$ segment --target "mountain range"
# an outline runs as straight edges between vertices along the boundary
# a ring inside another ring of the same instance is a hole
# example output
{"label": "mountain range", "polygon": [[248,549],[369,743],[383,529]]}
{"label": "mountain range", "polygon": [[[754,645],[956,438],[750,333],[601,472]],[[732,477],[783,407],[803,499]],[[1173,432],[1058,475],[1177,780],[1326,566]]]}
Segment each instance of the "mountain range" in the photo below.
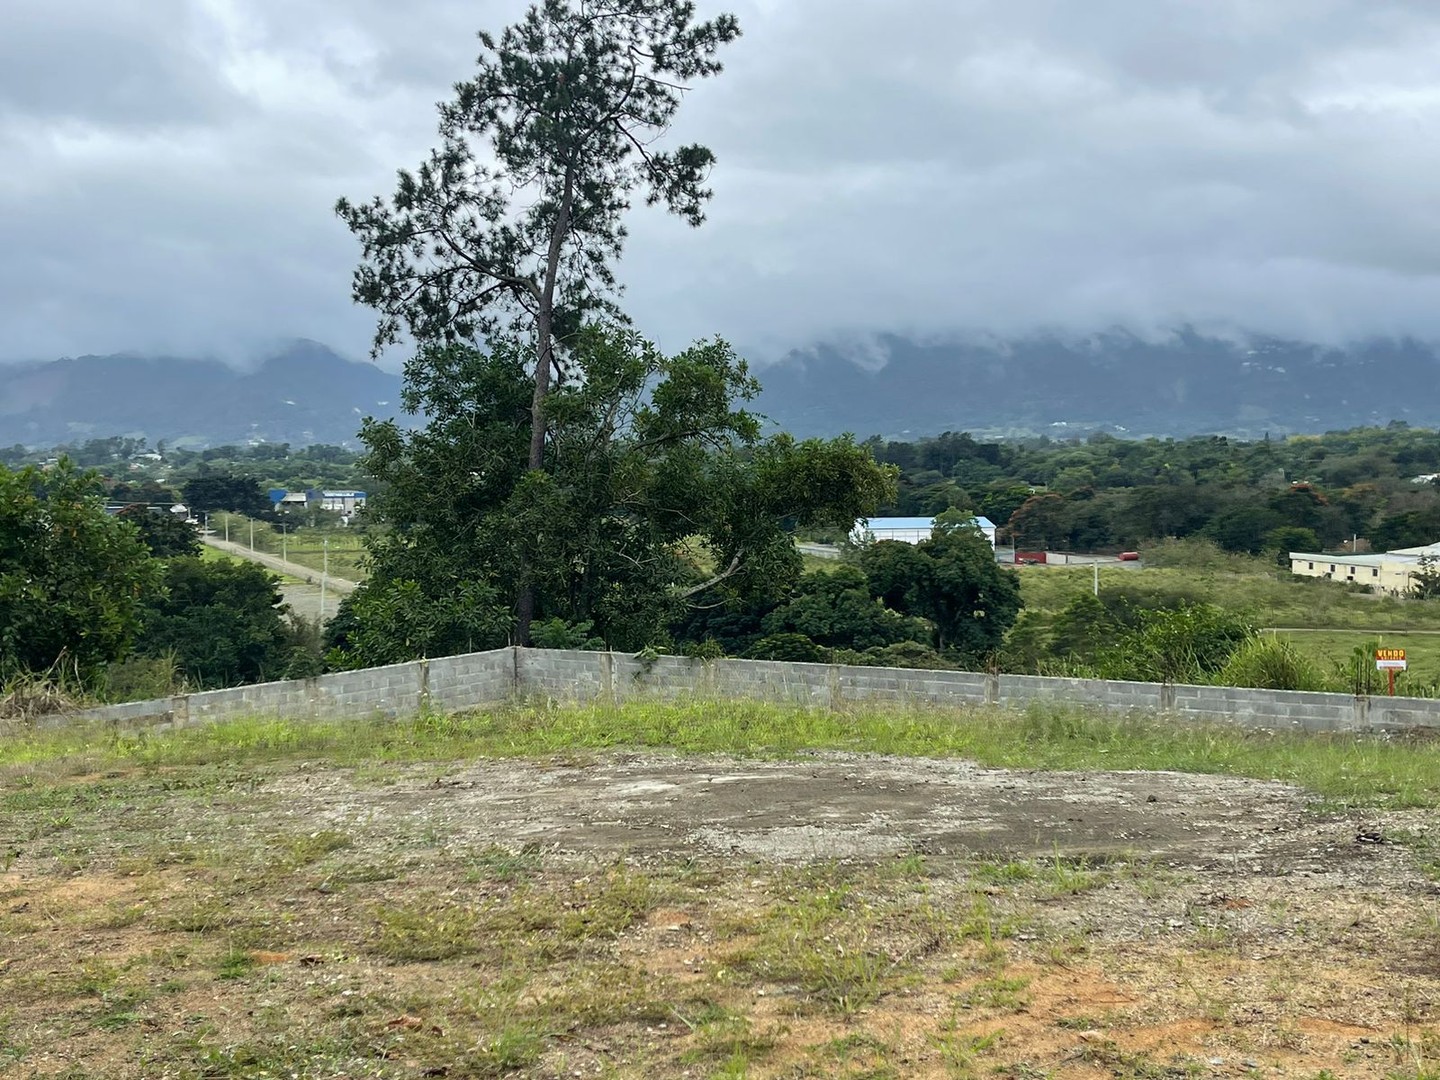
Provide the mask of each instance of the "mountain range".
{"label": "mountain range", "polygon": [[0,446],[18,443],[42,447],[114,435],[145,437],[153,446],[162,439],[173,445],[199,446],[267,442],[354,444],[363,416],[390,417],[399,411],[400,377],[369,363],[350,362],[319,343],[298,340],[271,355],[253,370],[240,370],[215,360],[122,355],[92,356],[0,368]]}
{"label": "mountain range", "polygon": [[1119,331],[1079,338],[1036,336],[1011,341],[919,343],[895,336],[877,339],[857,364],[852,350],[822,347],[795,353],[759,374],[765,387],[758,408],[780,427],[802,436],[849,432],[911,438],[952,429],[990,437],[1099,431],[1129,436],[1216,433],[1245,437],[1330,430],[1404,420],[1419,426],[1440,426],[1440,350],[1409,339],[1378,339],[1339,348],[1270,337],[1223,339],[1185,330],[1153,342]]}
{"label": "mountain range", "polygon": [[[1061,436],[1103,431],[1130,436],[1220,433],[1243,437],[1327,430],[1404,420],[1419,426],[1440,426],[1440,350],[1410,339],[1378,339],[1341,348],[1269,337],[1219,338],[1185,330],[1155,341],[1116,331],[1079,338],[1040,335],[1010,340],[919,342],[899,336],[880,337],[861,350],[829,346],[800,350],[756,371],[765,388],[755,407],[776,426],[802,436],[851,433],[909,439],[955,429],[990,437],[1044,434]],[[390,417],[398,412],[400,378],[369,363],[351,362],[316,342],[297,341],[244,372],[213,360],[129,355],[93,356],[0,368],[0,445],[48,446],[114,434],[192,446],[253,442],[354,443],[362,416]]]}

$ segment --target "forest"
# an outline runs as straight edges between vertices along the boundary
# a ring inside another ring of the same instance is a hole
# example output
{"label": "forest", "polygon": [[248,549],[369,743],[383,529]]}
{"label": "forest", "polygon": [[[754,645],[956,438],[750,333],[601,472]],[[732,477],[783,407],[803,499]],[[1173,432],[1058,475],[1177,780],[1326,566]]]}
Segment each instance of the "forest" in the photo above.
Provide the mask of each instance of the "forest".
{"label": "forest", "polygon": [[[538,646],[640,649],[777,659],[1103,675],[1114,677],[1337,689],[1366,676],[1352,661],[1355,628],[1382,628],[1392,634],[1440,629],[1440,606],[1425,600],[1363,597],[1363,587],[1296,580],[1286,571],[1288,550],[1388,549],[1440,540],[1440,496],[1430,472],[1440,469],[1440,432],[1392,426],[1246,442],[1217,437],[1132,441],[1107,437],[983,443],[959,432],[908,443],[873,438],[855,446],[889,475],[872,496],[878,514],[939,516],[937,536],[923,545],[848,546],[836,562],[772,553],[766,575],[715,581],[703,605],[673,603],[677,591],[660,588],[617,608],[611,592],[587,593],[562,580],[531,636]],[[388,461],[330,446],[259,446],[151,451],[139,440],[107,439],[12,455],[7,499],[12,517],[25,513],[28,484],[45,483],[57,497],[111,508],[109,541],[49,556],[57,566],[130,554],[106,572],[140,598],[100,607],[38,605],[23,619],[24,597],[12,592],[5,620],[28,631],[7,649],[8,669],[44,670],[65,655],[107,696],[132,694],[154,684],[216,686],[507,644],[514,628],[495,594],[473,591],[455,565],[426,556],[437,580],[421,589],[406,518],[417,498],[449,515],[457,509]],[[254,521],[270,551],[269,532],[285,530],[295,551],[328,535],[355,552],[347,573],[369,580],[323,629],[286,616],[277,582],[258,567],[201,554],[197,531],[141,507],[182,501],[194,512]],[[1143,571],[1106,570],[1093,589],[1090,572],[1002,567],[964,522],[978,512],[1000,524],[1002,545],[1087,552],[1139,549],[1146,558]],[[348,523],[325,513],[274,510],[265,489],[354,486],[371,492],[371,507]],[[674,558],[675,581],[699,584],[717,577],[713,554],[678,532],[654,550]],[[792,538],[843,539],[845,527],[787,518],[781,496],[769,526]],[[87,617],[113,628],[113,637],[91,633],[84,657],[64,643]],[[1261,638],[1265,626],[1303,627],[1330,637]],[[454,581],[447,607],[426,597]],[[140,543],[127,548],[118,539],[128,526]]]}
{"label": "forest", "polygon": [[1377,552],[1440,541],[1440,493],[1433,480],[1440,467],[1440,434],[1397,422],[1388,426],[1245,442],[1214,436],[1174,440],[1125,440],[1102,434],[1060,441],[978,442],[965,433],[949,433],[911,443],[872,438],[865,443],[877,460],[899,469],[897,497],[881,512],[928,517],[949,508],[974,510],[1003,527],[1005,539],[1021,548],[1082,552],[1110,552],[1139,547],[1163,538],[1203,537],[1226,551],[1254,554],[1286,550],[1337,551],[1361,539]]}

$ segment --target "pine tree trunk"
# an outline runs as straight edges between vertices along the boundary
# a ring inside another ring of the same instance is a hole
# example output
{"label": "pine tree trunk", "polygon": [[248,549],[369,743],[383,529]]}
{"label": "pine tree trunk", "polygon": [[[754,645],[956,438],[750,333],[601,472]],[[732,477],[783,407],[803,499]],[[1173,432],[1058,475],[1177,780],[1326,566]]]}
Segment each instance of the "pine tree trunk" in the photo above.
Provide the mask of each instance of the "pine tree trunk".
{"label": "pine tree trunk", "polygon": [[[527,467],[532,470],[543,470],[545,441],[547,430],[544,408],[554,363],[554,300],[560,260],[565,238],[569,230],[573,196],[573,171],[567,170],[561,202],[551,234],[544,280],[536,319],[537,351],[531,414],[531,437]],[[529,574],[529,567],[522,561],[520,587],[517,595],[515,642],[520,645],[528,645],[535,612],[534,587]]]}

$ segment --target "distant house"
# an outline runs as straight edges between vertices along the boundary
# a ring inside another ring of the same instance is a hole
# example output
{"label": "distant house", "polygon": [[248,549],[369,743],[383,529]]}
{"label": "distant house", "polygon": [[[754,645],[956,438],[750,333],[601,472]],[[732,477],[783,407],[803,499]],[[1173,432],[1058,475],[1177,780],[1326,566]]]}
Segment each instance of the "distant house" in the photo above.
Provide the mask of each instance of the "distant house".
{"label": "distant house", "polygon": [[1422,559],[1440,559],[1440,543],[1373,554],[1338,554],[1289,552],[1291,572],[1299,576],[1321,578],[1371,586],[1374,591],[1395,596],[1409,595],[1415,584],[1414,573],[1423,568]]}
{"label": "distant house", "polygon": [[[933,534],[935,519],[922,517],[862,518],[851,531],[851,539],[857,543],[869,540],[892,540],[913,544],[929,539]],[[978,516],[971,519],[971,523],[983,533],[992,547],[996,545],[996,526],[986,517]]]}
{"label": "distant house", "polygon": [[338,512],[348,516],[365,506],[367,497],[366,492],[358,490],[324,490],[320,493],[320,505],[323,510]]}
{"label": "distant house", "polygon": [[305,509],[314,508],[339,513],[348,518],[366,504],[367,494],[363,491],[350,489],[334,490],[309,489],[301,492],[290,492],[283,489],[270,489],[269,496],[275,510]]}

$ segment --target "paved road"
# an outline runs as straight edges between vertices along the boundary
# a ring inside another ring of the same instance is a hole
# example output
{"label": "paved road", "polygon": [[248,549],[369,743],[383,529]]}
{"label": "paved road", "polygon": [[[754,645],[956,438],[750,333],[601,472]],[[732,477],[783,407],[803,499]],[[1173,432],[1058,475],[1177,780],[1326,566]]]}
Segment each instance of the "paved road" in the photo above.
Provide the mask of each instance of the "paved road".
{"label": "paved road", "polygon": [[[203,537],[205,543],[228,554],[256,562],[276,572],[286,574],[318,587],[322,577],[321,573],[313,568],[285,560],[278,556],[258,551],[253,551],[246,546],[212,537]],[[359,586],[356,582],[330,575],[326,579],[327,589],[341,596],[350,594]]]}
{"label": "paved road", "polygon": [[803,553],[822,559],[838,559],[841,553],[838,547],[831,545],[796,541],[796,548]]}

